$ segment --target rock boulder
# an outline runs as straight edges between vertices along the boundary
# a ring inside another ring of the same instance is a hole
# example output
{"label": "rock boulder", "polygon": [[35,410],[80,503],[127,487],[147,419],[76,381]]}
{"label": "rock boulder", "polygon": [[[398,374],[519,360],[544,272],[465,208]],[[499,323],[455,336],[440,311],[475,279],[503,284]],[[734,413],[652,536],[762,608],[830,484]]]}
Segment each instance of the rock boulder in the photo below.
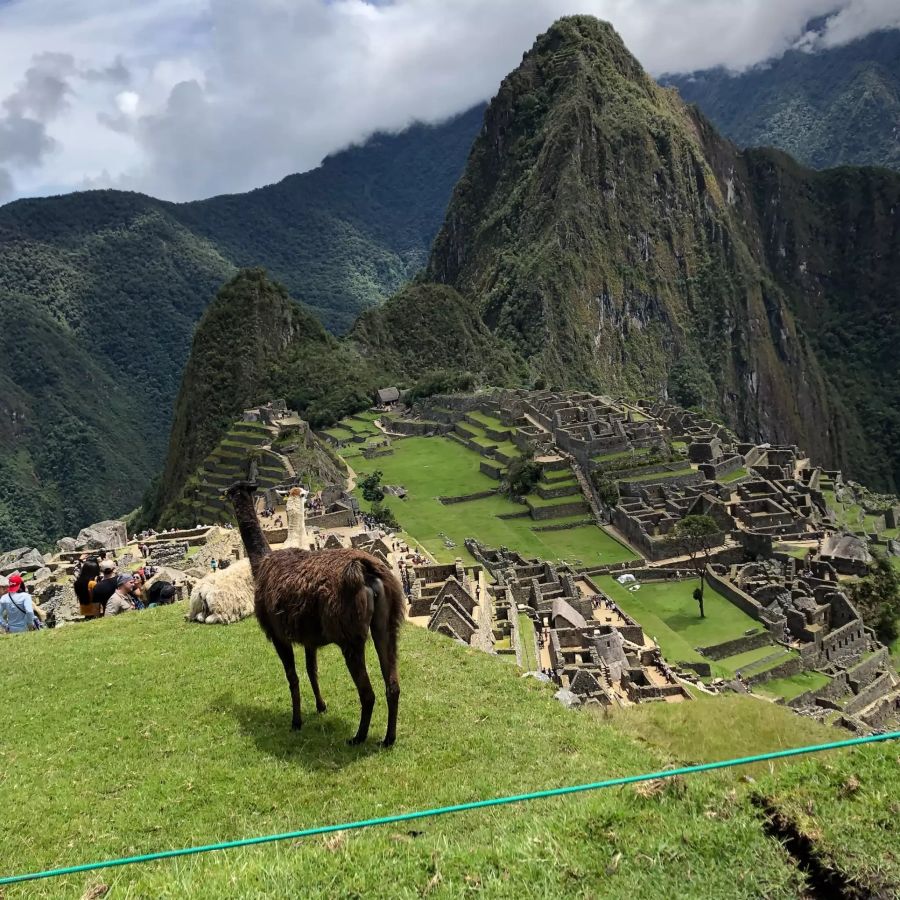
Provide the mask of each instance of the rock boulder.
{"label": "rock boulder", "polygon": [[12,550],[0,556],[0,574],[6,575],[16,572],[34,571],[44,567],[44,559],[40,551],[34,548],[23,547]]}
{"label": "rock boulder", "polygon": [[76,539],[76,550],[118,549],[124,547],[127,542],[127,530],[124,522],[116,520],[107,520],[89,526],[81,530]]}

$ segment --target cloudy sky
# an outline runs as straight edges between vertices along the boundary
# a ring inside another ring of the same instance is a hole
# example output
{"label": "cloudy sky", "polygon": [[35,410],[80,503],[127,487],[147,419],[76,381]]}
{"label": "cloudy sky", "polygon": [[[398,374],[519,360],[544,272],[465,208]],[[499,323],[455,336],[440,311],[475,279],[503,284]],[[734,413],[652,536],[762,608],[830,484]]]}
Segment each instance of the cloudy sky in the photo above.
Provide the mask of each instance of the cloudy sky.
{"label": "cloudy sky", "polygon": [[515,67],[538,33],[560,15],[585,12],[609,19],[650,73],[687,71],[721,64],[739,70],[778,55],[803,40],[803,25],[812,17],[832,12],[822,44],[842,43],[881,27],[900,26],[900,2],[891,0],[370,0],[0,0],[0,200],[108,186],[140,190],[168,199],[183,200],[249,189],[316,166],[326,154],[361,139],[376,129],[400,129],[413,120],[437,121],[491,96],[504,75]]}

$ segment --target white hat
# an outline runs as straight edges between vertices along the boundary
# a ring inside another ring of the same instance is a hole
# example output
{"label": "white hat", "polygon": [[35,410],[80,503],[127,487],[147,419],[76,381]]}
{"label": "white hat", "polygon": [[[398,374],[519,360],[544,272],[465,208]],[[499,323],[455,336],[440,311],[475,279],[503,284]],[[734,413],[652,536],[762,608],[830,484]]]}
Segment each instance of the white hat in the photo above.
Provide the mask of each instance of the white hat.
{"label": "white hat", "polygon": [[100,562],[100,570],[105,572],[106,571],[112,571],[117,567],[117,563],[112,560],[106,559]]}

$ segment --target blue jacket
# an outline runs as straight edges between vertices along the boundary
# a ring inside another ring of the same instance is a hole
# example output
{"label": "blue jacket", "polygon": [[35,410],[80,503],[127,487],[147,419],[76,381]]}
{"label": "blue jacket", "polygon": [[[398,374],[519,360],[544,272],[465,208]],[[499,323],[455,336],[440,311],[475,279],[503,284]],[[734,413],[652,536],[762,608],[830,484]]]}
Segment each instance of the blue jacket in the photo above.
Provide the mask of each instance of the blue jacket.
{"label": "blue jacket", "polygon": [[0,596],[0,629],[13,633],[23,632],[31,629],[35,618],[31,596],[24,592],[19,592]]}

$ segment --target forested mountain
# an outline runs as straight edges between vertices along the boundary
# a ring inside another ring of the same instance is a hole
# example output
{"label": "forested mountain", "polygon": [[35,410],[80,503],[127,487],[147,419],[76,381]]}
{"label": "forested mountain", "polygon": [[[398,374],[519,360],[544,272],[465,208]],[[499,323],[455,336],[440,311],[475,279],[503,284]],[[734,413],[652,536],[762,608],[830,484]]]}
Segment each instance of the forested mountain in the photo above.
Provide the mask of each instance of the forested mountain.
{"label": "forested mountain", "polygon": [[387,297],[422,266],[483,115],[479,106],[439,126],[416,125],[398,135],[376,135],[364,144],[329,157],[318,169],[251,192],[184,204],[165,203],[140,194],[115,191],[91,191],[50,198],[17,201],[0,207],[0,330],[6,351],[16,335],[19,347],[2,355],[0,378],[0,547],[38,542],[135,506],[164,456],[173,405],[197,320],[221,284],[243,266],[263,265],[335,331],[347,329],[359,311]]}
{"label": "forested mountain", "polygon": [[[875,487],[895,487],[900,479],[900,354],[900,231],[900,175],[878,168],[846,168],[820,173],[802,167],[777,150],[740,151],[672,90],[661,87],[644,72],[609,25],[582,15],[561,20],[540,38],[492,99],[422,278],[361,318],[341,344],[359,386],[392,379],[407,385],[442,373],[470,371],[476,380],[670,397],[725,419],[748,438],[799,443],[822,463],[838,466]],[[329,353],[305,354],[303,377],[283,379],[286,392],[295,384],[330,384]],[[352,402],[352,378],[328,403]],[[173,442],[170,460],[181,452]]]}
{"label": "forested mountain", "polygon": [[900,170],[900,30],[877,31],[845,45],[812,51],[795,49],[737,75],[720,68],[662,77],[662,83],[677,87],[686,101],[697,104],[722,133],[742,146],[773,146],[786,151],[799,161],[817,169],[841,165],[881,165]]}
{"label": "forested mountain", "polygon": [[876,167],[813,173],[777,151],[742,151],[718,135],[701,113],[649,78],[609,26],[586,16],[560,20],[538,41],[494,97],[432,252],[426,275],[478,300],[486,325],[516,346],[535,374],[556,386],[591,387],[661,396],[667,391],[685,405],[700,405],[724,417],[747,437],[799,443],[825,464],[838,465],[876,487],[895,487],[900,480],[900,414],[896,403],[900,356],[895,351],[900,333],[900,175]]}

